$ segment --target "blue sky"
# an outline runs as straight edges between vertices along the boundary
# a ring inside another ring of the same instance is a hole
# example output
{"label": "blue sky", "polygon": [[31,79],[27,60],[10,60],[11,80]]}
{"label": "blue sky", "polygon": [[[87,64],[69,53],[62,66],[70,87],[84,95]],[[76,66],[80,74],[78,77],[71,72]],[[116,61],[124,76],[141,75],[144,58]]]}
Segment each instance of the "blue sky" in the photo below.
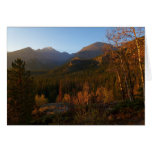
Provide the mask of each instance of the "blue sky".
{"label": "blue sky", "polygon": [[98,42],[107,42],[106,35],[105,37],[107,30],[111,28],[109,27],[9,27],[8,30],[7,37],[8,35],[7,51],[13,51],[28,47],[30,47],[34,49],[41,49],[47,47],[52,47],[58,51],[63,52],[73,53],[78,51],[84,47],[93,43]]}
{"label": "blue sky", "polygon": [[8,37],[8,44],[7,42],[8,47],[7,48],[9,52],[12,51],[18,50],[26,47],[30,47],[34,49],[39,49],[46,47],[52,47],[57,50],[61,52],[66,52],[73,53],[78,51],[82,48],[93,43],[98,42],[107,42],[105,35],[108,28],[98,27],[42,27],[38,28],[26,27],[10,27],[9,26],[7,35]]}

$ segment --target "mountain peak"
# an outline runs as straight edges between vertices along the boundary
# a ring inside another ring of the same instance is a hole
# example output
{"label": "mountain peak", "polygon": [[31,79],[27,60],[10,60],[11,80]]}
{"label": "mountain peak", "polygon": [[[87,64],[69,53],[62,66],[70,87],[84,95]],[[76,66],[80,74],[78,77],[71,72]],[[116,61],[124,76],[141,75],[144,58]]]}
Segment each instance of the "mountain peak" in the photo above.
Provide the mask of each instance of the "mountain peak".
{"label": "mountain peak", "polygon": [[75,56],[80,58],[87,59],[94,58],[94,57],[102,55],[106,52],[110,50],[111,50],[112,46],[112,45],[107,43],[101,42],[96,42],[94,43],[93,43],[87,46],[82,48],[79,52],[77,52]]}
{"label": "mountain peak", "polygon": [[20,53],[18,54],[22,53],[21,54],[25,53],[29,53],[34,51],[31,47],[27,47],[20,50],[17,50],[13,52],[9,52],[12,53],[16,52],[14,53]]}
{"label": "mountain peak", "polygon": [[59,52],[54,49],[55,48],[50,47],[46,47],[42,49],[39,49],[40,52]]}
{"label": "mountain peak", "polygon": [[41,50],[56,50],[54,48],[50,47],[46,47]]}
{"label": "mountain peak", "polygon": [[51,47],[44,47],[46,48],[36,50],[36,52],[45,53],[54,53],[58,52],[58,51]]}
{"label": "mountain peak", "polygon": [[30,47],[26,47],[25,49],[29,49],[34,50]]}
{"label": "mountain peak", "polygon": [[101,50],[105,45],[109,45],[109,44],[101,42],[96,42],[94,43],[82,48],[79,52],[90,51]]}
{"label": "mountain peak", "polygon": [[101,46],[105,44],[106,43],[100,42],[96,42],[91,45],[100,46]]}
{"label": "mountain peak", "polygon": [[22,50],[27,51],[32,51],[34,50],[30,47],[27,47],[20,50],[24,51]]}

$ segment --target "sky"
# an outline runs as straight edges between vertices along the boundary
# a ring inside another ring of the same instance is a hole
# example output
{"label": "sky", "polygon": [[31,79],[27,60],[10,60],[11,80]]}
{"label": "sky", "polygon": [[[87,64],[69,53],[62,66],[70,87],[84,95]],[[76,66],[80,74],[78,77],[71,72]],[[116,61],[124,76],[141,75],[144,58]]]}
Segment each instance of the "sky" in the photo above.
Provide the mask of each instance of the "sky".
{"label": "sky", "polygon": [[7,44],[7,48],[9,52],[18,50],[23,48],[30,47],[36,50],[37,49],[41,49],[47,47],[52,47],[58,51],[63,52],[73,53],[78,51],[84,47],[93,43],[98,42],[107,42],[107,40],[105,36],[107,31],[108,27],[104,28],[105,27],[36,27],[9,27],[7,33],[8,42]]}

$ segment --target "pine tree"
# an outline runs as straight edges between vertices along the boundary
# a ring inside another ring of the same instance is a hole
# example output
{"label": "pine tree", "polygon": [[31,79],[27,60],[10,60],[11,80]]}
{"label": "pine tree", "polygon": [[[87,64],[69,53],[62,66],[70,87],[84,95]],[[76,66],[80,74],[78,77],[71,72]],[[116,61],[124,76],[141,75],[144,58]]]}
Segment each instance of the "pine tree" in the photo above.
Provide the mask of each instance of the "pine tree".
{"label": "pine tree", "polygon": [[8,70],[8,111],[8,124],[27,124],[30,122],[31,118],[31,116],[34,104],[34,95],[33,80],[30,76],[30,72],[25,70],[25,62],[20,59],[16,59],[13,63],[12,61],[12,68]]}

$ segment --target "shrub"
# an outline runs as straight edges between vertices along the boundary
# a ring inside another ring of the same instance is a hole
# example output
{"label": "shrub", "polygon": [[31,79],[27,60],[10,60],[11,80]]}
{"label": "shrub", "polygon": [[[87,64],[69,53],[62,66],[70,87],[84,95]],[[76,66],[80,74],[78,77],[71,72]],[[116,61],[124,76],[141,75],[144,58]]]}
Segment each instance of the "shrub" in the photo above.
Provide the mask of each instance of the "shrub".
{"label": "shrub", "polygon": [[36,106],[38,106],[38,107],[44,104],[48,103],[48,99],[46,98],[45,98],[44,94],[40,94],[42,95],[36,95],[35,98]]}

